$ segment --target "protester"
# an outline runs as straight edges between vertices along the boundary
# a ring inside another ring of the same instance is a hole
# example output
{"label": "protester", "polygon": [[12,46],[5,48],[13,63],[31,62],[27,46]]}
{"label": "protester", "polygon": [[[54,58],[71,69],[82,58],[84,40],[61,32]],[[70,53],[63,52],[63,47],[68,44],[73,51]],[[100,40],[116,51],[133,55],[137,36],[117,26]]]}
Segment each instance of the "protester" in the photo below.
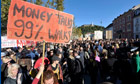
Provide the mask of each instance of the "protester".
{"label": "protester", "polygon": [[[30,83],[36,84],[40,83],[41,79],[41,74],[44,73],[43,78],[44,76],[43,80],[44,84],[59,84],[87,84],[91,82],[91,84],[99,84],[103,82],[106,82],[102,84],[106,84],[110,83],[119,84],[139,84],[140,72],[140,61],[139,50],[135,50],[134,48],[132,52],[131,50],[134,46],[134,42],[137,40],[125,40],[118,39],[116,40],[88,40],[82,41],[78,40],[74,40],[69,44],[46,43],[45,52],[44,62],[44,66],[43,67],[42,61],[43,57],[42,52],[43,54],[43,46],[41,42],[36,43],[39,45],[35,46],[28,46],[26,45],[21,48],[22,47],[12,48],[3,48],[1,54],[2,55],[1,60],[2,60],[1,65],[1,76],[2,84],[7,82],[7,80],[14,81],[12,82],[18,81],[22,83],[23,84],[32,84]],[[17,77],[16,79],[12,80],[11,79],[8,75],[8,71],[10,66],[16,62],[20,66],[18,70]],[[19,81],[19,77],[18,79],[20,72],[21,74],[21,81]],[[87,79],[91,81],[87,83]],[[44,75],[48,73],[48,76]],[[31,80],[34,79],[33,81]]]}
{"label": "protester", "polygon": [[50,54],[46,57],[49,59],[51,65],[52,63],[52,58],[54,55],[54,50],[52,50],[54,49],[50,50]]}
{"label": "protester", "polygon": [[80,47],[79,55],[82,63],[83,68],[85,68],[85,62],[84,64],[85,60],[84,61],[85,54],[83,50],[83,47]]}
{"label": "protester", "polygon": [[1,82],[2,84],[8,75],[8,67],[12,64],[16,62],[13,60],[8,56],[3,56],[5,57],[1,57],[3,64],[1,66]]}
{"label": "protester", "polygon": [[132,58],[133,60],[134,68],[134,72],[137,73],[140,71],[140,59],[139,52],[137,50],[136,54],[134,54]]}
{"label": "protester", "polygon": [[[48,70],[44,72],[44,74],[43,72],[44,70],[44,66],[45,65],[41,64],[39,71],[32,83],[33,84],[38,84],[40,79],[44,81],[42,82],[45,84],[58,84],[58,81],[53,72],[54,71]],[[42,73],[43,73],[43,76],[43,79],[40,78]]]}
{"label": "protester", "polygon": [[98,62],[100,62],[100,54],[98,50],[98,47],[96,45],[94,52],[95,60]]}
{"label": "protester", "polygon": [[48,70],[52,70],[55,74],[56,75],[59,82],[59,84],[62,84],[63,82],[63,75],[62,71],[61,66],[59,63],[60,59],[58,56],[53,56],[52,59],[52,64],[49,65],[47,69]]}
{"label": "protester", "polygon": [[[43,57],[42,54],[41,52],[40,57],[36,62],[34,66],[34,69],[37,69],[39,72],[39,68],[42,62]],[[50,63],[49,59],[46,57],[44,57],[44,64],[46,68],[47,68]]]}
{"label": "protester", "polygon": [[75,58],[73,66],[75,67],[73,67],[74,69],[73,68],[74,72],[73,77],[71,77],[72,79],[72,84],[82,84],[83,80],[84,69],[83,66],[82,61],[80,57],[81,56],[79,56],[77,51],[74,51],[74,56]]}
{"label": "protester", "polygon": [[104,81],[112,81],[113,79],[113,67],[114,63],[118,60],[116,59],[114,54],[112,54],[108,56],[106,54],[108,53],[104,53],[104,57],[101,62],[102,69],[102,73]]}
{"label": "protester", "polygon": [[140,75],[140,58],[138,50],[133,56],[132,59],[133,68],[135,80],[137,84],[140,83],[140,79],[139,81]]}
{"label": "protester", "polygon": [[8,71],[8,75],[5,81],[4,80],[4,84],[22,84],[22,73],[18,73],[19,65],[17,64],[13,64],[9,66]]}

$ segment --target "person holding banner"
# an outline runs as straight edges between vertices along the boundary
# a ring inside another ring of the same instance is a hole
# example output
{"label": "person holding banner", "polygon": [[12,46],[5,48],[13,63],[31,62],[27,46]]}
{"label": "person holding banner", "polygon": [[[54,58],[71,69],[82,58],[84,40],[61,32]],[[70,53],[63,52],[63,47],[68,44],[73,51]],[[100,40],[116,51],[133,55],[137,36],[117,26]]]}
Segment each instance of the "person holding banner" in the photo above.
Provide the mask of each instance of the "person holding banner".
{"label": "person holding banner", "polygon": [[52,64],[48,66],[47,70],[52,70],[55,74],[56,75],[59,82],[59,84],[63,84],[63,75],[62,71],[61,66],[59,63],[61,59],[57,56],[53,56],[52,59]]}
{"label": "person holding banner", "polygon": [[38,84],[39,82],[39,80],[41,76],[42,72],[43,74],[43,78],[43,79],[40,80],[44,80],[43,81],[44,84],[59,84],[57,79],[54,74],[53,71],[49,70],[45,71],[44,74],[43,72],[44,70],[44,66],[45,65],[41,64],[39,71],[32,83],[33,84]]}

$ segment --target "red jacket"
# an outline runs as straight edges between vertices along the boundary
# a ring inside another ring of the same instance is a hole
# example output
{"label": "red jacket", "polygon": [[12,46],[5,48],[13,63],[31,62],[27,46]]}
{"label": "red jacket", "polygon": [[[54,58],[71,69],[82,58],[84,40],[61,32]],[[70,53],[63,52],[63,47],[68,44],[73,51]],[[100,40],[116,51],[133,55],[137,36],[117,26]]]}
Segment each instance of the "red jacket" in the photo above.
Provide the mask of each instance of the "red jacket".
{"label": "red jacket", "polygon": [[[38,83],[40,79],[35,78],[32,83],[33,84],[38,84]],[[60,83],[55,83],[58,84]]]}
{"label": "red jacket", "polygon": [[40,79],[35,78],[32,83],[33,84],[38,84],[38,83]]}
{"label": "red jacket", "polygon": [[[38,68],[39,70],[39,68],[42,63],[42,58],[39,58],[36,62],[34,66],[35,70],[36,69]],[[44,57],[44,65],[46,65],[45,59],[46,60],[47,60],[48,63],[46,64],[50,64],[50,62],[48,58],[46,57]]]}

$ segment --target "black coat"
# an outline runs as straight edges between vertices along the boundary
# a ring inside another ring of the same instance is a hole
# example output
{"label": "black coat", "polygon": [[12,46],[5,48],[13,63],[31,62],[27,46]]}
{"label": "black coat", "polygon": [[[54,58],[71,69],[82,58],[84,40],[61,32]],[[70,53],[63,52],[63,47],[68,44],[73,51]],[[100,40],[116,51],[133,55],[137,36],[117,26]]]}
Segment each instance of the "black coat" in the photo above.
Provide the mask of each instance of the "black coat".
{"label": "black coat", "polygon": [[3,84],[4,82],[4,81],[8,75],[8,70],[7,63],[3,63],[1,66],[1,83]]}
{"label": "black coat", "polygon": [[8,76],[4,82],[4,84],[17,84],[17,80],[15,79],[13,79],[9,77]]}
{"label": "black coat", "polygon": [[67,64],[68,62],[68,69],[70,73],[69,72],[71,80],[70,84],[82,84],[82,80],[83,70],[82,61],[81,63],[80,59],[76,58],[75,60],[68,59]]}

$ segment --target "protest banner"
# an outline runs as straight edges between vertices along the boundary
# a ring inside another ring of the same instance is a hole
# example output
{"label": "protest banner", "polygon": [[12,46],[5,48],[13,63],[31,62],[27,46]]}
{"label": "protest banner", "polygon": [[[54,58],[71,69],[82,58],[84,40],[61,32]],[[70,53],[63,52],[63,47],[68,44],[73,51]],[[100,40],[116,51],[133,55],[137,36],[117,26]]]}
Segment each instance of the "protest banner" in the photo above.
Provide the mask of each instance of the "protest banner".
{"label": "protest banner", "polygon": [[[63,12],[48,8],[29,3],[21,0],[11,0],[11,4],[10,5],[8,17],[7,32],[7,37],[10,39],[26,40],[39,41],[45,41],[55,43],[69,43],[71,37],[73,24],[73,15],[68,14]],[[45,46],[45,45],[43,45],[43,50]],[[44,60],[44,54],[43,56],[43,62]],[[43,53],[45,52],[44,50]],[[43,43],[45,44],[45,42]]]}
{"label": "protest banner", "polygon": [[29,46],[36,46],[37,42],[35,41],[26,41],[26,45]]}
{"label": "protest banner", "polygon": [[36,43],[38,42],[33,41],[21,40],[17,40],[17,46],[18,46],[22,47],[26,45],[27,46],[36,46]]}
{"label": "protest banner", "polygon": [[11,40],[7,39],[7,36],[1,36],[1,48],[6,48],[13,47],[17,47],[17,40]]}
{"label": "protest banner", "polygon": [[22,47],[26,45],[29,46],[34,46],[38,43],[34,41],[20,40],[12,40],[14,39],[10,40],[12,39],[7,39],[7,36],[1,36],[1,45],[2,47],[0,48],[4,48],[17,47]]}
{"label": "protest banner", "polygon": [[94,31],[94,39],[96,40],[103,39],[103,31],[97,30],[99,31]]}
{"label": "protest banner", "polygon": [[73,15],[69,14],[56,10],[40,6],[27,2],[20,0],[11,0],[11,4],[9,10],[8,18],[7,31],[7,37],[10,39],[30,40],[35,41],[42,41],[44,40],[48,42],[59,43],[67,43],[71,40],[70,39],[72,33],[73,19]]}
{"label": "protest banner", "polygon": [[27,44],[26,40],[17,40],[17,46],[23,47],[24,46]]}

